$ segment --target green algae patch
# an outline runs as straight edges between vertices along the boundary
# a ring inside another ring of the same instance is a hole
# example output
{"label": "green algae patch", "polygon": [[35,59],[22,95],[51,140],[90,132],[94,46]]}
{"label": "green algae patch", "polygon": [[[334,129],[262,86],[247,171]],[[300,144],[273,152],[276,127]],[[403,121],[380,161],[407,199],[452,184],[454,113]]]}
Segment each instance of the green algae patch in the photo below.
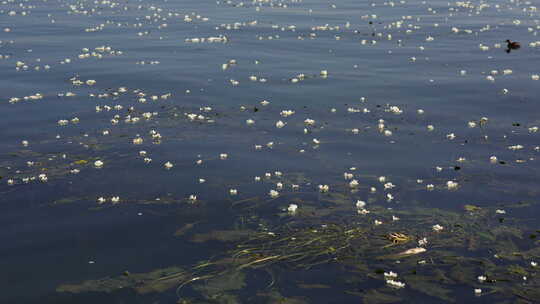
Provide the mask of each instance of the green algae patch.
{"label": "green algae patch", "polygon": [[127,288],[133,289],[137,292],[142,294],[154,292],[162,292],[178,285],[188,274],[182,268],[176,267],[161,269],[146,273],[137,273],[131,274],[127,272],[119,276],[94,280],[90,280],[74,284],[65,284],[61,285],[56,288],[57,292],[77,293],[94,292],[103,292],[108,293]]}

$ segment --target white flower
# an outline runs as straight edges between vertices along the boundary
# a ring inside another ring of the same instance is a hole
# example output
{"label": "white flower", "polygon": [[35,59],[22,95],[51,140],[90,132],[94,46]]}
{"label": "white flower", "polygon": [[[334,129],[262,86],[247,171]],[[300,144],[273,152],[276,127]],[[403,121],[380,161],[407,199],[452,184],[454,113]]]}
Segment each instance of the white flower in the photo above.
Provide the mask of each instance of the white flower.
{"label": "white flower", "polygon": [[438,232],[443,230],[444,228],[444,227],[438,224],[434,225],[433,224],[432,229],[436,232]]}
{"label": "white flower", "polygon": [[490,159],[491,164],[492,163],[496,163],[498,159],[497,158],[496,156],[491,156]]}
{"label": "white flower", "polygon": [[320,144],[320,141],[318,139],[314,138],[312,139],[314,140],[312,140],[314,144]]}
{"label": "white flower", "polygon": [[91,86],[95,84],[97,82],[94,80],[87,80],[86,83],[87,85]]}
{"label": "white flower", "polygon": [[427,245],[428,241],[427,238],[423,237],[425,238],[423,238],[419,240],[418,239],[418,244],[419,246],[423,246]]}
{"label": "white flower", "polygon": [[535,267],[539,264],[537,262],[533,261],[530,262],[530,263],[532,267]]}
{"label": "white flower", "polygon": [[201,183],[201,184],[206,182],[206,180],[202,178],[199,178],[199,183]]}
{"label": "white flower", "polygon": [[137,137],[133,139],[133,144],[138,145],[142,144],[143,143],[143,139],[141,137]]}
{"label": "white flower", "polygon": [[20,143],[25,147],[27,147],[29,144],[30,143],[26,140],[24,140]]}
{"label": "white flower", "polygon": [[13,184],[15,183],[13,179],[8,179],[7,182],[7,184],[11,186],[11,185],[15,185]]}
{"label": "white flower", "polygon": [[120,197],[118,196],[114,196],[116,197],[111,197],[111,202],[114,204],[118,203],[120,201]]}
{"label": "white flower", "polygon": [[446,138],[452,140],[456,138],[454,137],[456,137],[454,133],[449,133],[451,134],[447,134],[446,137]]}
{"label": "white flower", "polygon": [[349,184],[349,185],[351,188],[355,188],[359,186],[359,182],[356,180],[352,180]]}
{"label": "white flower", "polygon": [[310,126],[315,124],[315,120],[307,118],[307,119],[304,120],[305,125]]}
{"label": "white flower", "polygon": [[276,187],[279,191],[280,190],[283,188],[283,184],[280,182],[279,181],[276,185]]}
{"label": "white flower", "polygon": [[357,200],[356,205],[356,206],[358,209],[362,209],[365,208],[366,204],[366,202],[365,201]]}
{"label": "white flower", "polygon": [[237,189],[230,189],[229,191],[230,195],[237,195],[238,191],[237,193]]}
{"label": "white flower", "polygon": [[321,69],[320,74],[322,77],[327,77],[328,75],[328,71],[326,70],[322,70]]}
{"label": "white flower", "polygon": [[320,192],[328,192],[329,190],[329,186],[327,185],[319,185],[318,187]]}
{"label": "white flower", "polygon": [[402,282],[396,281],[389,279],[387,281],[386,279],[386,283],[391,287],[396,288],[404,288],[406,284]]}
{"label": "white flower", "polygon": [[46,174],[40,174],[38,177],[41,182],[47,182],[48,180],[48,176],[47,178]]}
{"label": "white flower", "polygon": [[221,155],[219,156],[221,160],[224,160],[228,158],[228,154],[222,153],[223,154],[219,154]]}
{"label": "white flower", "polygon": [[255,121],[253,119],[250,119],[246,120],[246,122],[247,125],[251,125],[255,124]]}
{"label": "white flower", "polygon": [[401,219],[400,218],[396,216],[392,215],[392,219],[393,221],[397,221]]}
{"label": "white flower", "polygon": [[280,115],[283,117],[287,117],[292,115],[295,114],[295,111],[291,110],[284,110],[280,112]]}
{"label": "white flower", "polygon": [[189,196],[188,200],[192,202],[192,203],[196,202],[197,198],[197,196],[192,194],[192,195]]}
{"label": "white flower", "polygon": [[395,186],[393,183],[389,182],[384,184],[384,188],[385,190],[394,188]]}
{"label": "white flower", "polygon": [[506,211],[504,210],[498,209],[494,212],[496,212],[496,214],[506,214]]}
{"label": "white flower", "polygon": [[387,196],[387,201],[389,202],[393,200],[394,198],[394,197],[391,193],[387,193],[386,198]]}
{"label": "white flower", "polygon": [[369,210],[365,209],[357,209],[357,213],[363,215],[369,214],[370,212]]}
{"label": "white flower", "polygon": [[144,160],[145,163],[148,164],[152,161],[152,159],[147,157],[145,157]]}
{"label": "white flower", "polygon": [[477,278],[480,283],[482,283],[486,281],[487,279],[487,277],[485,276],[478,276]]}
{"label": "white flower", "polygon": [[282,128],[287,124],[285,123],[284,122],[280,120],[281,121],[276,122],[275,126],[278,128]]}
{"label": "white flower", "polygon": [[351,173],[349,173],[345,172],[344,175],[345,180],[351,179],[355,176]]}
{"label": "white flower", "polygon": [[94,166],[97,168],[99,168],[103,167],[104,163],[103,161],[99,160],[98,160],[94,162]]}
{"label": "white flower", "polygon": [[377,227],[377,225],[381,225],[383,222],[378,220],[374,220],[374,223]]}
{"label": "white flower", "polygon": [[453,190],[457,189],[458,185],[458,183],[453,181],[447,181],[447,185],[446,183],[448,189],[451,190]]}
{"label": "white flower", "polygon": [[290,204],[287,209],[288,212],[291,213],[295,213],[298,207],[296,204]]}
{"label": "white flower", "polygon": [[270,190],[269,195],[271,196],[269,197],[276,198],[279,196],[279,192],[274,190]]}
{"label": "white flower", "polygon": [[106,202],[106,199],[103,197],[99,197],[97,201],[99,204],[102,204]]}
{"label": "white flower", "polygon": [[171,169],[174,165],[169,161],[167,161],[164,165],[166,169]]}
{"label": "white flower", "polygon": [[428,125],[427,127],[428,131],[433,131],[434,130],[434,126],[432,125]]}
{"label": "white flower", "polygon": [[371,187],[370,190],[371,193],[374,193],[378,190],[374,187]]}
{"label": "white flower", "polygon": [[397,273],[391,271],[389,272],[384,272],[384,277],[395,278],[397,278],[398,274],[397,276]]}
{"label": "white flower", "polygon": [[480,295],[482,293],[482,289],[474,289],[474,293],[477,295]]}

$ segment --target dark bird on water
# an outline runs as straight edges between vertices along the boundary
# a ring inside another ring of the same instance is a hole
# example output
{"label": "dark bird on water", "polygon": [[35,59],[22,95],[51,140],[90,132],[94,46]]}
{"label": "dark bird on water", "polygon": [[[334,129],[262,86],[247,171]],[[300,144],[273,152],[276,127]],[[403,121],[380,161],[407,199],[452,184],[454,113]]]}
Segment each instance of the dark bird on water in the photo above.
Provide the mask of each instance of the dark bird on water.
{"label": "dark bird on water", "polygon": [[510,40],[506,40],[507,44],[507,48],[510,49],[519,49],[521,47],[519,42],[517,42],[513,41],[513,42]]}
{"label": "dark bird on water", "polygon": [[508,40],[506,40],[507,44],[507,47],[506,52],[509,53],[512,51],[510,50],[516,50],[520,48],[521,46],[519,42]]}

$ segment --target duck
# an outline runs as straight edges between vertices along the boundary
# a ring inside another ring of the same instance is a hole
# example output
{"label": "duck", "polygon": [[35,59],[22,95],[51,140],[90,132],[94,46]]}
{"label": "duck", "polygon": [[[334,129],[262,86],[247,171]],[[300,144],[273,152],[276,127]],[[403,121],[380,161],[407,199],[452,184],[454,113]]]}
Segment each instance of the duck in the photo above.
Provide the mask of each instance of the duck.
{"label": "duck", "polygon": [[518,42],[513,41],[513,42],[510,40],[506,40],[507,44],[507,48],[510,49],[519,49],[520,47],[520,43]]}

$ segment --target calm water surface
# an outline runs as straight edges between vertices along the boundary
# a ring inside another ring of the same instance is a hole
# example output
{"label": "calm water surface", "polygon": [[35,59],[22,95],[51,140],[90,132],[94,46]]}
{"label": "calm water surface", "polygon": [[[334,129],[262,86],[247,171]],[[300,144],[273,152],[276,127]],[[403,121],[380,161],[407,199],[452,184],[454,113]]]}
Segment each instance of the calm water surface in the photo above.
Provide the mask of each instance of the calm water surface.
{"label": "calm water surface", "polygon": [[[0,2],[0,240],[0,303],[299,303],[535,303],[540,297],[537,264],[540,260],[538,190],[540,37],[540,20],[535,1],[325,1],[321,0],[211,1],[131,1],[12,0]],[[507,52],[505,39],[521,42],[521,48]],[[383,274],[396,271],[397,278]],[[412,248],[419,252],[402,255]]]}

